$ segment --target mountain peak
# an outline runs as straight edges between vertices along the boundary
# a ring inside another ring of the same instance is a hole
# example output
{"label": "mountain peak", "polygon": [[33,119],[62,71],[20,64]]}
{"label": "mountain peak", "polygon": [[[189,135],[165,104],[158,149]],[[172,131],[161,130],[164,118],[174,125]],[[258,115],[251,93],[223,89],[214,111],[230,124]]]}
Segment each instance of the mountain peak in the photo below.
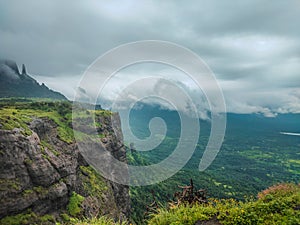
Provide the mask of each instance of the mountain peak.
{"label": "mountain peak", "polygon": [[0,98],[3,97],[5,98],[10,97],[25,97],[32,98],[30,97],[43,98],[49,98],[53,99],[66,100],[66,97],[60,93],[49,89],[46,85],[40,85],[35,79],[28,75],[26,69],[25,64],[22,64],[22,69],[20,73],[16,62],[12,60],[2,59],[0,62]]}

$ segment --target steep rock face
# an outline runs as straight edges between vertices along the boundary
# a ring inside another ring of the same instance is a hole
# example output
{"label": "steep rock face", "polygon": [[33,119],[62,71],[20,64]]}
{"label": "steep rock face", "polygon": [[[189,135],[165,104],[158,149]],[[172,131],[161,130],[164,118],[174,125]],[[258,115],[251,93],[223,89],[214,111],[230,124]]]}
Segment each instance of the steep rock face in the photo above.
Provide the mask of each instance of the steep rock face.
{"label": "steep rock face", "polygon": [[[25,136],[21,129],[17,128],[12,130],[0,130],[0,218],[25,212],[29,209],[33,212],[39,215],[49,214],[58,215],[67,211],[67,205],[73,192],[75,192],[85,197],[82,206],[82,215],[88,217],[100,215],[107,215],[116,219],[128,218],[130,208],[128,187],[114,183],[104,179],[89,166],[80,153],[75,142],[69,144],[63,141],[58,138],[57,124],[47,118],[35,118],[30,122],[29,126],[32,132],[31,136]],[[126,157],[122,141],[122,137],[118,137],[110,132],[112,122],[106,119],[106,124],[103,128],[103,132],[111,133],[106,137],[105,144],[107,150],[111,152],[118,160],[125,161]]]}
{"label": "steep rock face", "polygon": [[[113,114],[110,116],[99,116],[95,118],[96,122],[102,125],[97,129],[97,133],[100,133],[105,137],[101,138],[101,142],[89,141],[84,141],[84,143],[79,143],[80,146],[85,148],[85,150],[92,149],[92,152],[96,153],[101,155],[101,149],[104,150],[105,154],[108,152],[116,159],[122,162],[126,162],[126,151],[123,142],[123,136],[121,131],[121,127],[120,118],[118,114]],[[112,187],[117,205],[122,209],[122,213],[128,217],[130,210],[129,197],[128,193],[129,187],[114,182],[110,182]],[[108,160],[103,157],[97,162],[103,165],[104,163],[108,167],[110,171],[110,175],[115,176],[120,174],[119,168],[114,166],[110,158]],[[84,128],[80,127],[87,133],[91,133],[93,131],[88,130],[87,127]],[[128,176],[128,171],[122,171],[122,175]],[[94,149],[100,150],[100,151],[94,151]],[[99,155],[95,155],[94,157],[99,157]],[[75,126],[73,130],[77,130]],[[82,124],[83,121],[79,122]]]}

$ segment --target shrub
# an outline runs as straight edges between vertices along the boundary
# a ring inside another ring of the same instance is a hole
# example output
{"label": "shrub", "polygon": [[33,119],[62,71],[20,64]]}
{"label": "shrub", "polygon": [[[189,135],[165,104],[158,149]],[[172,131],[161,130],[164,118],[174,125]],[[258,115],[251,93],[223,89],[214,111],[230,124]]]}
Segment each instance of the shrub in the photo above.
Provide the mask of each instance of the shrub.
{"label": "shrub", "polygon": [[300,186],[292,183],[282,183],[270,187],[266,189],[259,193],[258,194],[258,199],[265,200],[272,199],[270,198],[277,197],[284,197],[296,192],[296,191],[300,191]]}

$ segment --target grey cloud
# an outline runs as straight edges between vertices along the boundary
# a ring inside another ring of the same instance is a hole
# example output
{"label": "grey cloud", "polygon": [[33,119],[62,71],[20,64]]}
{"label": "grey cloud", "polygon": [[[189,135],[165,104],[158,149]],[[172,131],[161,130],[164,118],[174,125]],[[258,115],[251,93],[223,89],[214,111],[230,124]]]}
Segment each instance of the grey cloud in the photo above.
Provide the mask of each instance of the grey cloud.
{"label": "grey cloud", "polygon": [[[245,33],[249,34],[254,33],[269,34],[286,36],[286,34],[297,36],[299,35],[299,29],[296,28],[300,25],[298,19],[300,2],[296,0],[288,1],[274,1],[260,0],[230,1],[211,1],[207,0],[205,1],[194,1],[188,5],[190,5],[189,16],[182,16],[187,12],[181,10],[181,16],[188,19],[184,20],[189,23],[194,17],[195,21],[190,26],[192,29],[197,31],[203,35],[218,36],[223,36],[224,34],[239,33]],[[183,1],[182,4],[186,4]]]}
{"label": "grey cloud", "polygon": [[16,73],[15,71],[14,71],[8,66],[4,64],[0,64],[0,74],[3,76],[5,76],[5,78],[11,80],[16,80],[21,78]]}
{"label": "grey cloud", "polygon": [[[106,2],[94,0],[86,1],[29,0],[24,2],[14,0],[8,1],[0,0],[0,58],[10,58],[27,65],[28,72],[40,81],[72,98],[80,80],[80,76],[95,59],[112,48],[124,43],[147,39],[156,39],[174,42],[187,47],[204,59],[216,75],[224,91],[229,110],[239,112],[262,112],[270,115],[274,112],[299,112],[299,98],[298,93],[300,82],[300,31],[299,26],[300,4],[298,0],[278,1],[255,0],[235,1],[167,1],[112,1]],[[125,85],[128,78],[120,77],[114,80],[110,87]],[[137,72],[131,71],[130,79],[136,79],[141,75]],[[164,71],[153,68],[146,68],[147,72],[159,73]],[[198,92],[191,90],[191,95],[197,96]]]}

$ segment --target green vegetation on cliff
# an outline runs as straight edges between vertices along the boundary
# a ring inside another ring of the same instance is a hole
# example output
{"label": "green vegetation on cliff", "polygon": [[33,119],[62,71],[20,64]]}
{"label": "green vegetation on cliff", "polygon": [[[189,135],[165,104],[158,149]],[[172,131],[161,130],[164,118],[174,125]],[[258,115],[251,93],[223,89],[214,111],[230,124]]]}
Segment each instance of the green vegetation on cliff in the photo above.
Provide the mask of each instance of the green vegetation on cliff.
{"label": "green vegetation on cliff", "polygon": [[71,123],[72,103],[65,101],[41,101],[34,99],[29,99],[26,101],[21,101],[17,99],[3,99],[0,103],[0,119],[1,129],[7,130],[11,130],[16,128],[20,129],[21,133],[27,136],[31,134],[30,128],[28,127],[33,118],[48,118],[52,120],[57,124],[58,128],[58,134],[60,139],[65,142],[69,143],[73,142],[74,138],[73,132],[71,127]]}
{"label": "green vegetation on cliff", "polygon": [[[30,99],[22,98],[5,98],[0,100],[0,129],[8,130],[12,130],[19,127],[21,133],[27,136],[31,134],[30,128],[28,127],[33,118],[48,118],[57,124],[58,137],[63,141],[67,143],[71,143],[75,141],[73,126],[72,122],[78,123],[87,122],[83,119],[87,118],[90,119],[92,113],[96,117],[100,116],[105,117],[110,117],[112,114],[112,112],[105,110],[88,110],[84,109],[80,110],[76,110],[75,114],[72,115],[72,102],[66,101],[54,101],[50,99],[28,98]],[[86,126],[100,128],[102,125],[98,122],[89,120],[88,123],[83,124]],[[89,136],[83,132],[79,131],[75,131],[76,133],[76,137],[83,137]],[[103,134],[99,134],[97,137],[101,136]]]}
{"label": "green vegetation on cliff", "polygon": [[29,211],[30,212],[14,215],[16,216],[8,216],[0,220],[0,225],[36,225],[51,224],[55,223],[55,218],[51,215],[45,214],[47,215],[41,216],[39,216],[34,213]]}
{"label": "green vegetation on cliff", "polygon": [[[117,222],[118,218],[127,219],[121,216],[121,207],[117,204],[118,198],[118,189],[114,190],[109,182],[88,165],[79,153],[75,143],[75,135],[93,141],[100,141],[104,138],[114,144],[114,140],[111,131],[111,112],[90,106],[89,108],[79,108],[79,111],[72,115],[73,103],[68,101],[55,101],[47,99],[6,98],[0,100],[0,128],[2,135],[0,150],[1,173],[0,184],[0,193],[2,197],[0,204],[0,225],[79,224],[122,224]],[[74,126],[82,128],[74,135]],[[95,130],[98,132],[90,136],[90,130]],[[92,115],[96,120],[91,119]],[[92,218],[88,220],[84,218]]]}
{"label": "green vegetation on cliff", "polygon": [[98,218],[86,219],[82,219],[72,218],[68,217],[68,222],[59,222],[51,215],[47,214],[43,216],[39,216],[32,212],[27,212],[29,213],[20,214],[13,216],[5,217],[4,219],[0,220],[0,225],[53,225],[51,224],[60,225],[125,225],[128,223],[126,222],[116,222],[112,219],[104,216]]}

